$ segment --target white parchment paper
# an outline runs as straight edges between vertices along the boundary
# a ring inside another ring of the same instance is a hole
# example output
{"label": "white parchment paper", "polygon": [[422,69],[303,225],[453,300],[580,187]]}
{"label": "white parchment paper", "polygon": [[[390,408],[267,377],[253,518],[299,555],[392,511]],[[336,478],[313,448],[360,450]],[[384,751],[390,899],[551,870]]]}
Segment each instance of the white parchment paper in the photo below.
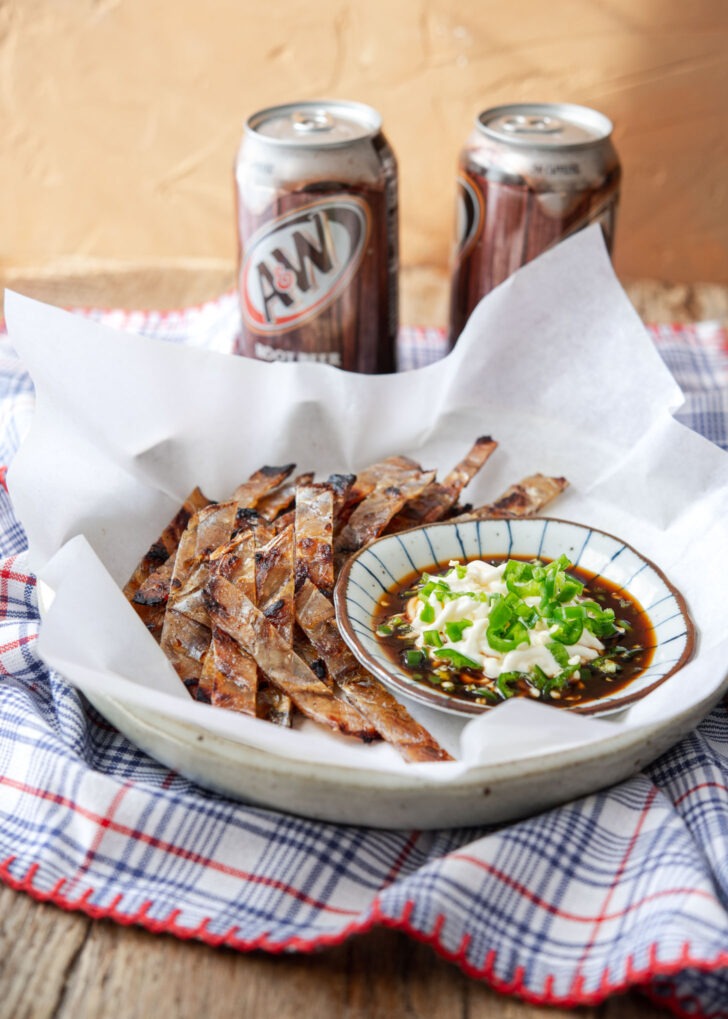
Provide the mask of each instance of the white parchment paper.
{"label": "white parchment paper", "polygon": [[[728,455],[671,418],[683,397],[619,284],[596,227],[580,233],[518,272],[479,304],[452,354],[432,366],[392,376],[361,376],[314,364],[268,364],[209,351],[183,348],[120,332],[9,292],[5,304],[10,339],[34,379],[37,396],[35,420],[7,477],[14,504],[29,538],[29,565],[53,600],[44,616],[38,649],[46,661],[87,694],[113,697],[140,714],[165,715],[286,757],[393,771],[416,768],[441,783],[476,766],[606,739],[618,728],[644,727],[669,718],[689,699],[707,706],[716,699],[728,672],[728,627],[725,622],[725,576],[728,559]],[[483,433],[498,439],[499,450],[464,494],[475,504],[493,499],[514,481],[536,471],[568,477],[572,485],[552,508],[553,514],[617,534],[655,562],[685,595],[699,632],[698,653],[685,669],[623,714],[608,720],[583,718],[530,702],[511,702],[467,724],[416,704],[409,707],[459,759],[455,764],[405,765],[388,746],[363,746],[307,723],[293,732],[193,701],[119,590],[142,555],[196,484],[211,498],[225,499],[238,483],[263,464],[297,463],[298,471],[355,471],[388,454],[403,453],[444,474]]]}

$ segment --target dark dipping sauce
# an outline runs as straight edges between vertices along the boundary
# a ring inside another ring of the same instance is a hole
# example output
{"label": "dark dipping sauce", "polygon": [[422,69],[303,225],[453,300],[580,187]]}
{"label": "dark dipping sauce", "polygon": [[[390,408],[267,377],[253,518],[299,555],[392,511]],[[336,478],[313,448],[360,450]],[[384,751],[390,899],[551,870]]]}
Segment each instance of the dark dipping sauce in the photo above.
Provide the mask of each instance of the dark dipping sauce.
{"label": "dark dipping sauce", "polygon": [[[604,609],[612,609],[620,632],[600,638],[604,648],[596,662],[580,665],[572,678],[558,689],[539,688],[525,672],[501,684],[495,680],[487,679],[481,670],[460,667],[441,660],[433,662],[429,655],[421,655],[417,665],[407,663],[408,654],[419,650],[415,642],[417,633],[405,626],[391,626],[391,619],[407,618],[407,604],[414,594],[423,572],[433,579],[444,576],[453,568],[436,565],[425,571],[412,572],[400,585],[383,595],[374,614],[374,630],[392,662],[417,682],[432,690],[439,690],[452,698],[484,707],[492,707],[513,696],[527,696],[558,707],[573,708],[591,704],[622,689],[649,666],[655,647],[654,631],[646,613],[640,604],[618,585],[575,566],[569,566],[566,574],[585,585],[580,598],[591,599]],[[476,560],[498,566],[510,560],[548,565],[552,560],[510,556],[494,556],[458,561],[463,565]],[[393,630],[388,634],[380,633],[381,627]]]}

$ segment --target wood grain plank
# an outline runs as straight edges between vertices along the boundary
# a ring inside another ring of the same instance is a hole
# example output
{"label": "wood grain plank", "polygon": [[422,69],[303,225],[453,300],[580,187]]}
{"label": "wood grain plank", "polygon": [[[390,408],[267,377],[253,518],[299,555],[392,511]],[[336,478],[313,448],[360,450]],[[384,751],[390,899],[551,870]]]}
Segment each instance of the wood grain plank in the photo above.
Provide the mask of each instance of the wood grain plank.
{"label": "wood grain plank", "polygon": [[616,997],[596,1008],[563,1009],[534,1006],[503,995],[464,975],[456,966],[443,960],[428,946],[395,931],[380,928],[330,949],[307,955],[242,954],[91,919],[37,902],[22,894],[0,886],[0,988],[0,1019],[198,1019],[203,1015],[221,1019],[254,1016],[258,1019],[393,1019],[401,1016],[410,1019],[666,1019],[670,1014],[651,1005],[638,992]]}
{"label": "wood grain plank", "polygon": [[28,896],[0,885],[0,1019],[52,1019],[61,1000],[67,975],[75,969],[94,924],[81,914],[68,913],[50,905],[39,904]]}

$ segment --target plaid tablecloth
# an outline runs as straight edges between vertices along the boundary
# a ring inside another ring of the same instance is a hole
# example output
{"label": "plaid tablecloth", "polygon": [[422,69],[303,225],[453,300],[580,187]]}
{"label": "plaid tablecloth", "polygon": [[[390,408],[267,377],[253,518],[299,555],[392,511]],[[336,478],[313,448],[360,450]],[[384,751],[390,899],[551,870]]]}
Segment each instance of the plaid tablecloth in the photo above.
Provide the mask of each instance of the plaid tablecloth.
{"label": "plaid tablecloth", "polygon": [[[307,952],[383,923],[427,942],[471,976],[529,1001],[570,1006],[597,1002],[634,984],[680,1016],[728,1017],[728,714],[723,703],[691,734],[642,773],[611,789],[508,826],[435,831],[379,831],[320,823],[242,804],[204,791],[146,756],[109,725],[62,677],[47,670],[35,652],[38,618],[34,580],[24,566],[25,537],[4,487],[0,486],[0,878],[12,887],[62,907],[232,948]],[[688,396],[680,419],[728,449],[728,332],[706,323],[684,327],[652,327],[653,341]],[[236,298],[228,294],[216,302],[172,314],[97,312],[94,316],[110,324],[178,342],[227,349],[237,328]],[[0,466],[10,462],[33,413],[32,385],[4,335],[0,337]],[[400,336],[400,367],[424,364],[443,353],[443,335],[437,330],[407,329]]]}

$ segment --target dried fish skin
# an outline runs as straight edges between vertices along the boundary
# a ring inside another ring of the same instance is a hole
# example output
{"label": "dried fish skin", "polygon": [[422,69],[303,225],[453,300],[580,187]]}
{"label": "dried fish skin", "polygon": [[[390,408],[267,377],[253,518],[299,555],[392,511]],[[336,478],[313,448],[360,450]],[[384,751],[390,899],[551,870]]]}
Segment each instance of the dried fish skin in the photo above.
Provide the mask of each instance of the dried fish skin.
{"label": "dried fish skin", "polygon": [[342,700],[337,699],[330,690],[293,651],[263,613],[248,599],[223,577],[216,576],[211,579],[207,592],[207,607],[212,621],[232,637],[254,658],[261,670],[277,688],[290,697],[298,709],[305,715],[332,729],[367,740],[373,737],[372,728],[358,711]]}

